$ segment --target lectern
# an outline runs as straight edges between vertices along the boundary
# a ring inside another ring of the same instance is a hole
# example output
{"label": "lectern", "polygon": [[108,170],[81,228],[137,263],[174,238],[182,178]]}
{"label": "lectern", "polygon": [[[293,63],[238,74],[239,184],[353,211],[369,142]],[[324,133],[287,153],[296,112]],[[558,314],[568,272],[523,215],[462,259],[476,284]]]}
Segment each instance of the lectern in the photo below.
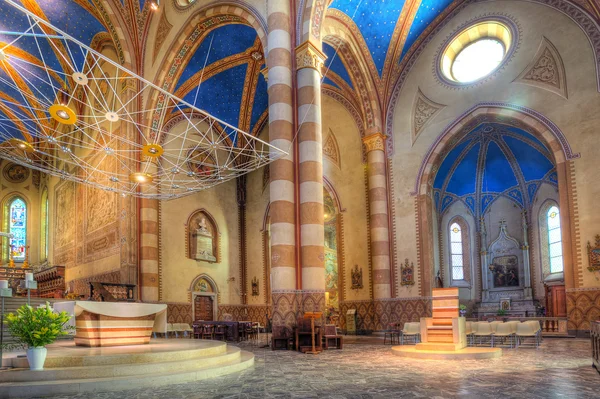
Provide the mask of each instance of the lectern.
{"label": "lectern", "polygon": [[322,316],[322,312],[305,312],[303,317],[306,319],[310,319],[311,321],[311,332],[312,346],[312,350],[304,352],[306,353],[317,354],[321,352],[321,351],[316,349],[315,338],[315,319],[321,318]]}

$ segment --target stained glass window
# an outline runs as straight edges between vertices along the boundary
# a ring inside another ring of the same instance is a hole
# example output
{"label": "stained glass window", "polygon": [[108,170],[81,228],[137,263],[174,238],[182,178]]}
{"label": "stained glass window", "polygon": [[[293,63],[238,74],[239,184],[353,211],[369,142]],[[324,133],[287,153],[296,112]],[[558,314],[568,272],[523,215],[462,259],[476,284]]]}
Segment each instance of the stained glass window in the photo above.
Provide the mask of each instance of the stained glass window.
{"label": "stained glass window", "polygon": [[452,280],[464,280],[464,264],[463,253],[462,230],[458,223],[453,223],[450,227],[450,263],[452,274]]}
{"label": "stained glass window", "polygon": [[20,198],[16,198],[10,203],[9,210],[9,231],[13,236],[9,242],[10,251],[12,251],[14,256],[14,260],[18,262],[25,260],[26,245],[26,240],[27,208],[25,202]]}
{"label": "stained glass window", "polygon": [[551,206],[547,213],[548,235],[549,254],[550,264],[550,273],[558,273],[563,272],[563,262],[562,245],[559,208],[557,206]]}

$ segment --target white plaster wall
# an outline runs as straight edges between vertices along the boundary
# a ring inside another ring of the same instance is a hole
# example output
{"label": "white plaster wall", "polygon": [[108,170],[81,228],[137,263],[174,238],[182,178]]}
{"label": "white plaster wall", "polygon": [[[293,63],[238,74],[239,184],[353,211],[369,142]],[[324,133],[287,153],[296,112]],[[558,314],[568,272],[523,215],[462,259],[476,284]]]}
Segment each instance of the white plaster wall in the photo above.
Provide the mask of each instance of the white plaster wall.
{"label": "white plaster wall", "polygon": [[[437,34],[420,55],[407,77],[394,111],[393,132],[395,147],[393,166],[395,184],[394,201],[398,230],[396,239],[398,259],[416,258],[416,246],[414,199],[410,194],[414,189],[416,176],[424,156],[432,144],[448,124],[455,120],[468,109],[481,102],[495,101],[527,106],[541,113],[557,124],[566,137],[575,153],[581,153],[581,158],[575,161],[576,183],[578,195],[579,225],[582,246],[599,233],[600,215],[596,210],[600,187],[594,181],[600,164],[596,155],[600,150],[600,143],[597,139],[596,128],[600,119],[600,96],[597,91],[596,71],[592,52],[588,39],[577,25],[567,16],[549,7],[522,1],[497,1],[472,4],[465,8]],[[459,26],[469,20],[486,14],[504,14],[512,16],[521,26],[521,43],[514,56],[497,76],[484,83],[461,90],[445,87],[436,80],[433,68],[436,53],[446,38]],[[533,59],[543,36],[550,40],[558,50],[564,62],[568,86],[568,100],[558,95],[543,89],[513,82]],[[413,144],[411,138],[413,101],[418,88],[433,101],[447,105],[425,127]],[[598,281],[586,270],[587,264],[581,266],[583,286],[599,286]],[[584,254],[585,248],[579,247],[580,254]]]}

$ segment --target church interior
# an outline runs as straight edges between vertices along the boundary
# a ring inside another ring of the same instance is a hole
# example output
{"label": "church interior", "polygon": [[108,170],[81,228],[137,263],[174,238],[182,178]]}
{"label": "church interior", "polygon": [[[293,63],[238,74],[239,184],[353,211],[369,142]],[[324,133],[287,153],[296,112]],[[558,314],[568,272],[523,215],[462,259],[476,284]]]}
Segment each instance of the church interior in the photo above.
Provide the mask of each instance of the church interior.
{"label": "church interior", "polygon": [[[600,0],[0,0],[0,293],[4,323],[0,328],[0,398],[51,396],[65,398],[178,397],[295,398],[332,397],[597,397],[600,384],[600,227],[598,171],[600,108]],[[55,312],[66,311],[65,334],[38,345],[19,338],[27,312],[47,303]]]}

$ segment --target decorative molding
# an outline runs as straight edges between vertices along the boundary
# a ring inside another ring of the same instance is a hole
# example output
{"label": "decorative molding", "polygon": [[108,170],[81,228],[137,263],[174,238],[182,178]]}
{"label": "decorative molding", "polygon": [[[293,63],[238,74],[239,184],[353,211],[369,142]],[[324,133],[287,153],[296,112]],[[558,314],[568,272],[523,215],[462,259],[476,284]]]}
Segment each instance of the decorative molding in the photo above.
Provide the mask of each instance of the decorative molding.
{"label": "decorative molding", "polygon": [[173,26],[167,19],[165,10],[162,11],[157,29],[155,38],[155,42],[153,52],[153,57],[155,61],[160,49],[165,41],[170,31]]}
{"label": "decorative molding", "polygon": [[558,51],[555,47],[546,37],[542,36],[542,40],[535,55],[530,63],[513,82],[521,83],[548,90],[567,99],[568,95],[565,68],[561,57]]}
{"label": "decorative molding", "polygon": [[412,141],[414,142],[427,123],[435,117],[437,113],[441,111],[447,105],[440,104],[433,101],[423,94],[420,88],[418,88],[413,105],[412,117],[413,129]]}
{"label": "decorative molding", "polygon": [[323,143],[323,156],[328,159],[341,169],[341,164],[340,153],[338,143],[333,132],[330,127],[329,133]]}
{"label": "decorative molding", "polygon": [[260,72],[263,76],[266,82],[268,83],[268,77],[269,69],[270,68],[266,67],[262,69],[261,68]]}
{"label": "decorative molding", "polygon": [[328,59],[326,55],[309,41],[307,41],[299,45],[296,49],[296,56],[297,70],[306,68],[310,68],[315,69],[322,77],[322,72],[325,60]]}
{"label": "decorative molding", "polygon": [[385,145],[386,137],[381,133],[377,133],[369,135],[363,138],[363,142],[366,148],[366,153],[376,150],[385,151]]}

